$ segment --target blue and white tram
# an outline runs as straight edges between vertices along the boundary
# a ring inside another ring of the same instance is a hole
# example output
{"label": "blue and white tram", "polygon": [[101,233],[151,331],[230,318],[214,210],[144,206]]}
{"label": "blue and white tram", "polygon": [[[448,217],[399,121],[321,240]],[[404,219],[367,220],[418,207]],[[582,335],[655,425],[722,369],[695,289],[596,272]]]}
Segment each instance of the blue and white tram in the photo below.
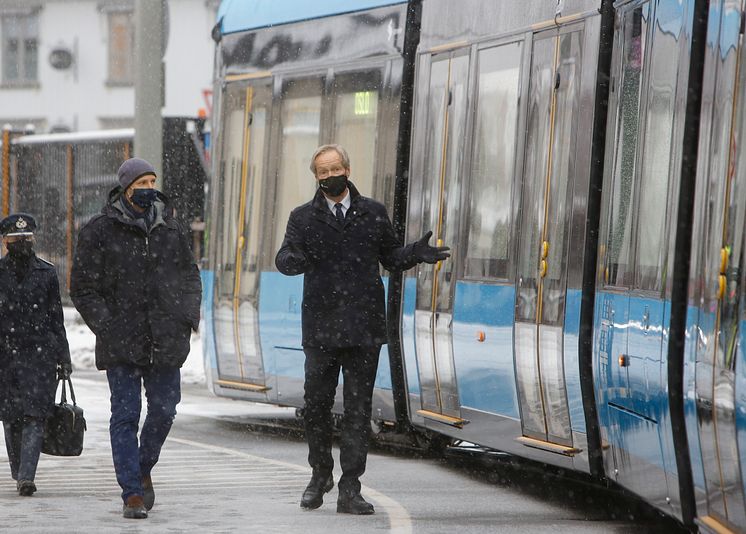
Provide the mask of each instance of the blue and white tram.
{"label": "blue and white tram", "polygon": [[433,0],[269,3],[232,0],[220,8],[216,75],[218,104],[206,280],[206,351],[212,386],[218,394],[302,407],[303,354],[300,345],[300,279],[281,277],[272,266],[290,208],[312,197],[314,183],[306,162],[316,145],[337,140],[351,151],[353,180],[366,194],[385,201],[406,242],[432,228],[435,239],[453,248],[450,260],[388,276],[389,358],[381,358],[374,402],[374,419],[488,447],[607,479],[635,493],[665,513],[710,532],[746,531],[746,338],[746,270],[742,268],[746,222],[746,164],[740,144],[745,130],[744,0],[584,0],[504,2]]}
{"label": "blue and white tram", "polygon": [[746,226],[745,166],[739,147],[746,122],[744,111],[744,7],[742,2],[660,0],[616,3],[611,93],[598,247],[593,350],[594,385],[601,435],[605,475],[670,514],[707,532],[742,532],[746,530],[745,473],[746,464],[746,406],[743,343],[743,249]]}
{"label": "blue and white tram", "polygon": [[691,201],[692,223],[689,272],[681,275],[688,291],[682,320],[684,349],[678,379],[683,383],[684,427],[675,445],[678,451],[688,452],[689,470],[685,475],[693,489],[689,497],[693,503],[691,513],[703,529],[710,531],[746,531],[746,356],[746,308],[744,270],[744,238],[746,234],[746,161],[742,144],[746,133],[746,55],[744,37],[746,7],[743,2],[720,1],[709,4],[707,38],[704,49],[704,83],[702,88],[701,131],[699,142],[697,174]]}
{"label": "blue and white tram", "polygon": [[[302,407],[304,355],[302,351],[300,321],[302,277],[285,277],[275,270],[274,256],[280,246],[290,210],[313,197],[316,182],[308,169],[309,158],[319,144],[341,141],[350,153],[354,182],[362,194],[383,200],[392,210],[397,162],[402,80],[411,75],[411,62],[405,62],[404,54],[417,43],[406,40],[406,31],[416,32],[415,12],[400,0],[305,1],[233,0],[222,3],[213,37],[217,40],[213,172],[208,225],[208,265],[203,274],[205,285],[206,362],[211,386],[216,394],[292,406]],[[376,385],[376,419],[395,421],[388,358],[383,350]]]}
{"label": "blue and white tram", "polygon": [[424,0],[419,51],[407,223],[410,238],[426,227],[437,228],[436,237],[453,246],[452,260],[433,268],[421,265],[404,279],[401,326],[411,419],[416,426],[611,480],[681,521],[715,533],[746,530],[746,454],[746,368],[741,349],[743,304],[744,168],[739,148],[744,126],[743,2],[682,0],[623,0],[615,2],[565,2],[560,13],[552,6],[530,6],[518,13],[505,3],[489,9],[476,0],[455,5],[443,0]]}
{"label": "blue and white tram", "polygon": [[588,238],[586,232],[602,15],[597,1],[568,1],[561,12],[553,2],[530,2],[518,11],[511,2],[496,2],[428,0],[424,2],[418,59],[407,224],[408,240],[424,229],[433,228],[436,238],[452,247],[452,259],[437,266],[421,265],[405,274],[401,327],[412,421],[415,425],[503,451],[590,473],[588,418],[595,415],[592,397],[584,396],[579,355],[583,270]]}

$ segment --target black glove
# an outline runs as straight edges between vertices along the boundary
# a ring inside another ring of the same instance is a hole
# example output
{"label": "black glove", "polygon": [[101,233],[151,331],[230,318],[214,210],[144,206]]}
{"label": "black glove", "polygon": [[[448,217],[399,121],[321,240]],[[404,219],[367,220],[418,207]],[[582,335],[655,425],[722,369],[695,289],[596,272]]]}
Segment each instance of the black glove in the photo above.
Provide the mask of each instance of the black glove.
{"label": "black glove", "polygon": [[72,365],[69,363],[58,364],[57,373],[57,380],[68,380],[73,371]]}
{"label": "black glove", "polygon": [[304,270],[308,265],[308,261],[305,255],[302,251],[298,250],[291,249],[290,253],[287,259],[288,264],[295,269],[300,270]]}
{"label": "black glove", "polygon": [[416,258],[421,262],[433,264],[446,259],[450,257],[449,247],[433,247],[428,244],[429,240],[432,235],[432,231],[428,231],[423,237],[414,244],[414,253]]}

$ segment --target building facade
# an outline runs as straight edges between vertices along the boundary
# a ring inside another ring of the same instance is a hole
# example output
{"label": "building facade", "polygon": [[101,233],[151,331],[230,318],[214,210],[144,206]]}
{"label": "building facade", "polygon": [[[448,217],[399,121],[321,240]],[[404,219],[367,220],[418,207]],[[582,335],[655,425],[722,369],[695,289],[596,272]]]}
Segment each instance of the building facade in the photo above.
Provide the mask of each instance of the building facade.
{"label": "building facade", "polygon": [[[134,127],[134,45],[135,31],[134,18],[135,0],[0,0],[0,124],[8,123],[18,130],[33,124],[36,133],[78,131]],[[219,0],[167,0],[165,40],[165,88],[163,116],[193,116],[210,107],[214,49],[211,33],[215,20]],[[153,65],[153,73],[161,67]]]}

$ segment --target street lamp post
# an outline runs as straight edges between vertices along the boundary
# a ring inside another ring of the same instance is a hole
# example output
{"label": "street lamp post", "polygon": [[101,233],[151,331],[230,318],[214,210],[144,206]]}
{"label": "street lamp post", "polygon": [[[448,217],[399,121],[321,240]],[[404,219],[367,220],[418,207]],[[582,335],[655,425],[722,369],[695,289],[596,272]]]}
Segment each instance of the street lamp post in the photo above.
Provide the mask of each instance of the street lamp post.
{"label": "street lamp post", "polygon": [[135,9],[135,128],[134,155],[147,160],[157,169],[159,183],[162,178],[163,158],[162,127],[162,109],[165,104],[165,64],[163,60],[166,47],[167,35],[165,22],[167,15],[167,0],[136,0]]}

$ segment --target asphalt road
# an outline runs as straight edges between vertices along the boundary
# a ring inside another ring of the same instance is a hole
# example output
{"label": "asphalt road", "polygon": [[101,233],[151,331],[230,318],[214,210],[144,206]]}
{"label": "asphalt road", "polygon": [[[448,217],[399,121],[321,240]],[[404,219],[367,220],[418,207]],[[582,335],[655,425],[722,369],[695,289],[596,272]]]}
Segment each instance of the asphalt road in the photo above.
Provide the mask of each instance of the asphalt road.
{"label": "asphalt road", "polygon": [[676,531],[677,525],[635,501],[580,481],[563,479],[540,465],[468,456],[435,458],[379,447],[372,448],[361,493],[376,506],[376,515],[359,517],[336,513],[336,488],[328,494],[322,507],[314,511],[301,511],[298,502],[311,473],[306,464],[307,450],[301,433],[291,429],[295,410],[215,398],[201,386],[185,386],[178,416],[153,475],[157,501],[147,520],[128,520],[121,518],[121,501],[113,470],[108,439],[108,390],[102,373],[80,372],[73,376],[79,405],[84,408],[88,426],[84,454],[76,459],[42,456],[36,479],[38,491],[31,499],[17,496],[4,449],[0,454],[0,531],[34,533],[120,532],[135,533],[213,532],[312,533],[476,533],[515,532],[644,533]]}

